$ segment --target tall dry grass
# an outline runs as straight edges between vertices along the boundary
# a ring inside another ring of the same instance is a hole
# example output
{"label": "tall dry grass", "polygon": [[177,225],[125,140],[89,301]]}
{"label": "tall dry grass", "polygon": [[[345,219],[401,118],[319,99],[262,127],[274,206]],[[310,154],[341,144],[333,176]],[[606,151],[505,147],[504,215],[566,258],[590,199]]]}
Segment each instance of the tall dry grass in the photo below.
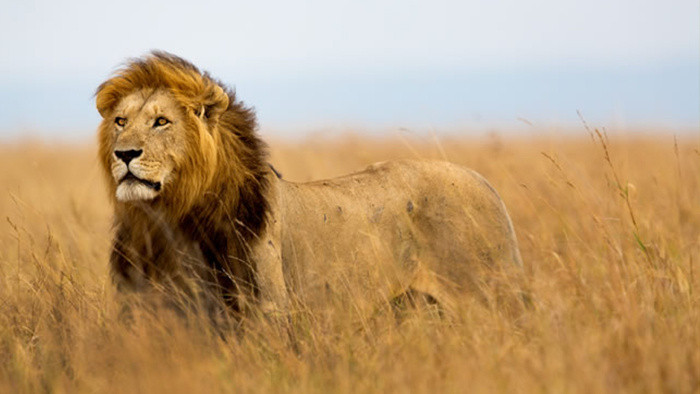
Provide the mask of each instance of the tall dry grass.
{"label": "tall dry grass", "polygon": [[272,161],[287,179],[300,181],[328,177],[363,168],[370,162],[402,157],[442,158],[472,167],[491,181],[506,202],[518,233],[534,308],[516,316],[465,297],[468,312],[455,324],[417,317],[398,324],[393,318],[379,319],[359,330],[353,321],[330,321],[306,315],[296,322],[297,344],[293,347],[271,325],[258,321],[240,332],[217,334],[196,318],[185,321],[163,314],[136,313],[129,322],[121,321],[107,273],[111,215],[92,147],[51,147],[40,144],[17,144],[0,148],[0,362],[0,392],[260,392],[700,392],[700,147],[698,139],[665,135],[614,135],[591,131],[578,137],[526,137],[468,139],[427,137],[374,139],[354,137],[271,143]]}

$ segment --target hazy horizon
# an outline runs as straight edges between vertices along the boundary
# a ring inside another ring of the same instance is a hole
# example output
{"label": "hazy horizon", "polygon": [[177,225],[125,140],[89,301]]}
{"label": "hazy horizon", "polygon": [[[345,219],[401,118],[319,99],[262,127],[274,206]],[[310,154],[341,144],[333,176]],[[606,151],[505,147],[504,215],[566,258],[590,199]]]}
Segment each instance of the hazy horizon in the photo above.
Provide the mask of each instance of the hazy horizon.
{"label": "hazy horizon", "polygon": [[[163,8],[152,2],[121,1],[118,5],[84,1],[61,4],[40,0],[29,3],[7,3],[0,20],[0,140],[29,136],[74,139],[91,134],[99,121],[92,95],[96,86],[127,58],[143,55],[152,49],[162,49],[186,58],[236,89],[240,99],[257,110],[261,130],[288,137],[325,128],[332,130],[354,128],[375,130],[401,128],[433,129],[437,132],[458,128],[474,131],[577,125],[580,110],[588,120],[602,127],[700,129],[700,5],[695,1],[660,2],[623,0],[610,4],[602,0],[561,4],[553,0],[541,0],[533,4],[510,1],[437,2],[428,7],[416,2],[309,2],[295,6],[277,0],[246,4],[202,2],[196,7],[176,1]],[[128,9],[140,9],[136,16]]]}

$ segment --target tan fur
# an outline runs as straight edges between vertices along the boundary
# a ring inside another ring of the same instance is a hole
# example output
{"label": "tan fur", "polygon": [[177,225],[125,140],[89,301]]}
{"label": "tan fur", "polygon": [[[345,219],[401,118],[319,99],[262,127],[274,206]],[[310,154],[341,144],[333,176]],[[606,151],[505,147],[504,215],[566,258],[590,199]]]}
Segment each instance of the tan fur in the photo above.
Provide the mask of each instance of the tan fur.
{"label": "tan fur", "polygon": [[[265,145],[256,137],[254,113],[242,105],[228,89],[186,61],[159,51],[145,58],[132,61],[97,89],[96,106],[104,119],[99,128],[100,156],[115,206],[116,237],[110,266],[120,288],[140,291],[173,285],[191,296],[203,295],[210,300],[223,300],[231,309],[241,311],[253,304],[266,311],[289,311],[295,301],[313,309],[329,307],[335,301],[355,309],[369,308],[409,293],[426,294],[448,310],[458,305],[461,294],[480,288],[494,272],[521,265],[515,234],[501,199],[482,177],[467,169],[445,162],[404,161],[375,164],[364,171],[336,179],[300,184],[280,180],[266,163]],[[143,150],[142,154],[127,166],[116,157],[114,151]],[[148,182],[121,181],[127,171]],[[160,115],[171,122],[161,129],[152,125]],[[114,124],[117,117],[126,118],[125,126]]]}

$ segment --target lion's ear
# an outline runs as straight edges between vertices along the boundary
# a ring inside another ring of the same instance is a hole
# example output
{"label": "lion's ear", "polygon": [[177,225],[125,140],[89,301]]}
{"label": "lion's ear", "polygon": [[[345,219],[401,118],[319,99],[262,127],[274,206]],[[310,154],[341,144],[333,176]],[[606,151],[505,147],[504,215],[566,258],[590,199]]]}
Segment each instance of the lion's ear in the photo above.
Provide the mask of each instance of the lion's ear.
{"label": "lion's ear", "polygon": [[217,85],[213,85],[209,92],[199,105],[194,110],[196,115],[208,123],[214,123],[218,122],[219,118],[226,110],[229,104],[229,98],[224,89]]}
{"label": "lion's ear", "polygon": [[103,107],[98,104],[97,106],[96,106],[99,113],[102,117],[103,118],[105,118],[107,115],[109,111],[109,108]]}
{"label": "lion's ear", "polygon": [[106,83],[99,86],[95,95],[95,101],[96,107],[101,116],[104,118],[111,112],[114,107],[116,100],[112,93],[111,89],[108,89]]}

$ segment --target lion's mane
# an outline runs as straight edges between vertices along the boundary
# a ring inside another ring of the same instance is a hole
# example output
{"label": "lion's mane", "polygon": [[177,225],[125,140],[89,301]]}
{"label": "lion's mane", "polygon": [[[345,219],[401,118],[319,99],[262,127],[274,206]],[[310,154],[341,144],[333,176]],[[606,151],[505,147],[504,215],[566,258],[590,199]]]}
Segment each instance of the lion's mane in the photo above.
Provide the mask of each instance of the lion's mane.
{"label": "lion's mane", "polygon": [[[235,92],[181,58],[164,52],[153,52],[150,56],[130,61],[96,90],[96,106],[104,119],[99,128],[99,158],[105,171],[115,207],[116,238],[111,261],[113,274],[129,279],[131,267],[143,267],[145,277],[166,276],[177,268],[171,251],[177,238],[172,231],[182,231],[186,238],[202,240],[199,245],[205,258],[220,274],[220,287],[237,287],[230,278],[231,274],[251,280],[253,267],[245,260],[246,248],[264,229],[269,205],[265,197],[269,185],[265,175],[269,170],[266,163],[266,147],[256,134],[256,120],[253,110],[236,99]],[[114,199],[115,186],[109,173],[109,164],[112,151],[109,141],[110,113],[123,97],[140,89],[167,90],[178,101],[186,115],[187,142],[187,159],[177,170],[178,181],[169,186],[170,190],[152,202],[136,204],[125,204]],[[227,256],[239,256],[240,266],[231,267]],[[207,119],[205,128],[195,119],[202,116]]]}

